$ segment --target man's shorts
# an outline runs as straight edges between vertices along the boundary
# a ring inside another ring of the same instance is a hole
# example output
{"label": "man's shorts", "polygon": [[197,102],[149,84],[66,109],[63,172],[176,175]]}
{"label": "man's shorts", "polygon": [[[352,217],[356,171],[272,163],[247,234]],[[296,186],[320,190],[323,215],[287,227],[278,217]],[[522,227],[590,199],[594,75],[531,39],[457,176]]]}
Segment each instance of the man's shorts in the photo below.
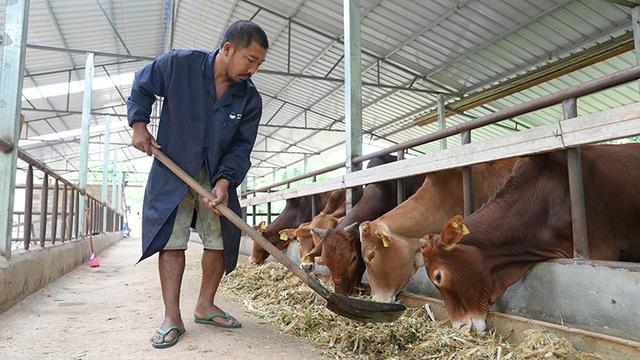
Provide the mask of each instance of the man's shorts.
{"label": "man's shorts", "polygon": [[[186,250],[190,235],[190,227],[194,210],[197,210],[196,230],[202,241],[205,249],[214,250],[223,250],[223,244],[220,220],[219,216],[209,209],[205,204],[200,196],[195,193],[192,189],[189,189],[178,207],[172,233],[164,250]],[[202,185],[209,191],[211,191],[211,187],[205,167],[202,167],[195,180]]]}

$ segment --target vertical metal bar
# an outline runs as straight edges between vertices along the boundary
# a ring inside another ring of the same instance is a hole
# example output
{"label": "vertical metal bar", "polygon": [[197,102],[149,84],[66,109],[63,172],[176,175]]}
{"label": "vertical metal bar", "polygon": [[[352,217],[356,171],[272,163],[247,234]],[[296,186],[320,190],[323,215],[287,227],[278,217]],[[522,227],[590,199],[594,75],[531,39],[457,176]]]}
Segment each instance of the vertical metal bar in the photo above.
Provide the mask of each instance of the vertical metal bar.
{"label": "vertical metal bar", "polygon": [[47,224],[48,202],[48,175],[45,171],[43,178],[41,190],[40,209],[40,234],[39,238],[41,247],[45,247],[46,235]]}
{"label": "vertical metal bar", "polygon": [[69,70],[68,73],[67,89],[66,104],[66,110],[69,111],[70,95],[70,91],[71,75],[71,70]]}
{"label": "vertical metal bar", "polygon": [[[637,65],[640,64],[640,6],[637,6],[631,9],[632,27],[634,39],[636,62]],[[640,82],[637,82],[639,87],[640,87]]]}
{"label": "vertical metal bar", "polygon": [[[86,190],[87,176],[88,152],[88,145],[91,116],[92,85],[94,74],[94,53],[88,53],[86,59],[85,67],[83,100],[82,107],[82,131],[80,149],[79,180],[79,187],[82,191]],[[85,194],[79,198],[79,210],[78,215],[79,223],[78,225],[80,229],[85,229]]]}
{"label": "vertical metal bar", "polygon": [[[345,132],[346,158],[345,160],[346,172],[349,173],[360,170],[362,167],[361,163],[354,164],[351,159],[362,155],[362,117],[361,42],[360,36],[361,32],[360,15],[360,0],[343,0],[344,40],[344,52],[345,64],[344,68],[345,104],[345,123],[346,127]],[[361,187],[347,189],[346,196],[346,206],[348,212],[360,197],[362,192]]]}
{"label": "vertical metal bar", "polygon": [[64,242],[66,237],[67,221],[67,199],[68,193],[67,184],[65,183],[63,187],[62,209],[61,233],[61,241]]}
{"label": "vertical metal bar", "polygon": [[[109,173],[109,166],[110,144],[111,116],[107,115],[105,118],[105,126],[104,149],[103,172],[101,195],[101,201],[105,203],[109,202],[108,201]],[[103,232],[106,232],[106,225],[107,221],[106,217],[107,215],[105,211],[102,221],[102,228]]]}
{"label": "vertical metal bar", "polygon": [[24,230],[24,249],[29,250],[31,239],[32,212],[33,208],[33,166],[29,163],[27,174],[25,189],[25,207]]}
{"label": "vertical metal bar", "polygon": [[[312,195],[311,208],[311,216],[312,218],[316,216],[318,213],[318,212],[315,195]],[[313,182],[316,182],[317,178],[317,177],[315,174],[313,177]]]}
{"label": "vertical metal bar", "polygon": [[[444,95],[440,94],[438,96],[438,104],[437,108],[438,112],[438,121],[439,129],[442,130],[446,128],[446,118],[445,99]],[[447,140],[448,139],[444,138],[439,141],[440,145],[440,149],[447,149]]]}
{"label": "vertical metal bar", "polygon": [[79,209],[80,203],[80,198],[84,198],[81,196],[80,191],[76,191],[75,194],[75,207],[74,212],[75,216],[74,223],[75,235],[75,239],[79,239],[80,227],[79,229],[80,224],[80,220],[79,219],[81,214]]}
{"label": "vertical metal bar", "polygon": [[[585,202],[581,163],[581,154],[580,147],[567,149],[567,161],[569,188],[570,193],[572,226],[573,238],[574,258],[589,259],[589,254]],[[567,99],[562,102],[563,114],[565,119],[573,118],[577,116],[577,102],[575,98]]]}
{"label": "vertical metal bar", "polygon": [[[468,217],[472,214],[474,209],[473,194],[473,189],[472,185],[473,183],[472,170],[471,166],[467,166],[462,168],[463,192],[463,201],[464,217]],[[466,131],[461,133],[461,144],[469,144],[471,141],[471,131]]]}
{"label": "vertical metal bar", "polygon": [[71,188],[70,194],[69,219],[67,239],[70,240],[73,238],[72,233],[73,235],[74,219],[77,214],[75,212],[75,189]]}
{"label": "vertical metal bar", "polygon": [[114,161],[112,169],[112,176],[113,176],[111,192],[111,206],[114,212],[113,222],[112,223],[113,227],[113,231],[117,231],[117,225],[116,223],[117,219],[115,215],[118,213],[117,208],[116,198],[117,186],[117,170],[119,165],[118,160],[118,151],[114,149],[114,153],[113,155]]}
{"label": "vertical metal bar", "polygon": [[17,156],[17,147],[19,136],[20,112],[26,47],[29,9],[30,1],[26,0],[4,1],[5,10],[4,29],[2,36],[0,63],[0,105],[0,138],[14,144],[13,151],[6,153],[0,152],[0,178],[0,255],[9,258],[11,254],[11,248],[15,186],[15,180]]}
{"label": "vertical metal bar", "polygon": [[[406,197],[405,190],[405,178],[401,178],[396,180],[397,192],[397,197],[396,201],[398,205],[404,201]],[[400,150],[397,154],[397,160],[400,161],[404,159],[405,157],[405,150]]]}
{"label": "vertical metal bar", "polygon": [[55,244],[57,232],[58,212],[59,189],[59,180],[55,178],[54,187],[52,209],[51,234],[52,244]]}
{"label": "vertical metal bar", "polygon": [[[241,194],[245,193],[248,189],[248,177],[245,177],[245,178],[241,184]],[[242,218],[246,223],[247,221],[247,207],[245,206],[246,207],[242,207],[241,212],[242,210]],[[241,199],[245,199],[246,197],[245,195],[241,195]]]}
{"label": "vertical metal bar", "polygon": [[253,225],[256,225],[257,223],[256,212],[257,214],[257,209],[256,205],[253,205],[252,207],[252,211]]}
{"label": "vertical metal bar", "polygon": [[289,18],[288,25],[288,37],[287,42],[288,40],[287,51],[287,72],[290,73],[291,71],[291,21]]}
{"label": "vertical metal bar", "polygon": [[272,204],[273,203],[269,202],[267,204],[267,223],[271,224],[272,214]]}

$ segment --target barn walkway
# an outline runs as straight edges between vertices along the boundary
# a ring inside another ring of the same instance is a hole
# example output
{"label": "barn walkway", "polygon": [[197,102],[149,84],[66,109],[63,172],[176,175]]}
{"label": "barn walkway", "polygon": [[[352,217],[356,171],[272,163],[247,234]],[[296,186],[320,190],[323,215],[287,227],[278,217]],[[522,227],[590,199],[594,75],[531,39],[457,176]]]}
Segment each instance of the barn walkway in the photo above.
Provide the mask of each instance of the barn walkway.
{"label": "barn walkway", "polygon": [[231,330],[196,324],[191,321],[200,279],[199,261],[201,246],[191,243],[187,255],[187,265],[182,290],[182,312],[187,331],[178,344],[172,348],[161,350],[153,349],[148,340],[162,319],[162,304],[157,272],[157,256],[134,266],[139,254],[139,239],[124,239],[99,255],[102,265],[98,268],[90,268],[86,263],[22,301],[0,316],[0,359],[248,359],[320,359],[320,351],[307,343],[289,336],[281,335],[275,327],[258,323],[256,318],[245,312],[241,304],[221,297],[216,301],[220,306],[236,316],[244,324],[242,329]]}

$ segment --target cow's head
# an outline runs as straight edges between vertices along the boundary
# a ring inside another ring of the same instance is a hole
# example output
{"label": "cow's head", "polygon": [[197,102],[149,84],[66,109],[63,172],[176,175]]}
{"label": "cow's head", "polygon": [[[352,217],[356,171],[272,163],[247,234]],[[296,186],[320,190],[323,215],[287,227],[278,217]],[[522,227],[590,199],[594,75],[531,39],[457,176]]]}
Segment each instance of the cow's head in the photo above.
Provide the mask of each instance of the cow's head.
{"label": "cow's head", "polygon": [[442,295],[453,327],[458,329],[484,331],[486,327],[486,315],[493,302],[491,278],[489,273],[485,266],[483,256],[477,247],[459,243],[463,236],[468,235],[469,231],[463,221],[462,216],[458,215],[450,219],[444,226],[441,234],[424,236],[426,242],[422,250],[427,275]]}
{"label": "cow's head", "polygon": [[320,237],[311,231],[312,228],[333,229],[337,224],[339,220],[332,215],[321,212],[313,219],[311,223],[305,223],[298,227],[295,232],[295,237],[298,239],[299,243],[300,267],[306,271],[312,271],[315,263],[315,258],[321,256],[322,248]]}
{"label": "cow's head", "polygon": [[[256,225],[256,230],[266,239],[280,250],[284,249],[288,245],[290,241],[286,239],[282,241],[282,236],[279,231],[274,231],[272,227],[273,223],[268,226],[263,226],[264,222],[261,222],[257,227]],[[263,263],[269,255],[268,252],[261,247],[254,241],[252,249],[252,254],[250,258],[250,262],[256,265],[259,265]]]}
{"label": "cow's head", "polygon": [[420,239],[410,239],[392,234],[383,221],[363,222],[360,226],[361,253],[365,263],[374,301],[385,302],[394,302],[397,295],[404,287],[417,270],[423,263],[423,259],[420,253]]}
{"label": "cow's head", "polygon": [[312,232],[319,238],[322,249],[321,255],[323,263],[329,268],[334,285],[335,292],[346,295],[350,295],[354,292],[362,274],[362,271],[359,265],[357,249],[358,233],[357,223],[354,223],[342,229],[329,229],[313,228]]}

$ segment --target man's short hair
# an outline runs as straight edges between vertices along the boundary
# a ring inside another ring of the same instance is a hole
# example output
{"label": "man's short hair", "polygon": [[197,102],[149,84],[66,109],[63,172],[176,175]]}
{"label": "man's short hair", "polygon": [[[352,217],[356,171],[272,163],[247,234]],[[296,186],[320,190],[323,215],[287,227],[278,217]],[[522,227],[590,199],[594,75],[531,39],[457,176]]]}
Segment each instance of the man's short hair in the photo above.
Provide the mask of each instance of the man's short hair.
{"label": "man's short hair", "polygon": [[268,49],[269,46],[267,36],[263,29],[260,26],[253,22],[248,20],[239,20],[230,25],[226,30],[220,44],[220,48],[227,42],[232,43],[236,48],[241,49],[249,47],[253,41],[254,41],[264,49]]}

